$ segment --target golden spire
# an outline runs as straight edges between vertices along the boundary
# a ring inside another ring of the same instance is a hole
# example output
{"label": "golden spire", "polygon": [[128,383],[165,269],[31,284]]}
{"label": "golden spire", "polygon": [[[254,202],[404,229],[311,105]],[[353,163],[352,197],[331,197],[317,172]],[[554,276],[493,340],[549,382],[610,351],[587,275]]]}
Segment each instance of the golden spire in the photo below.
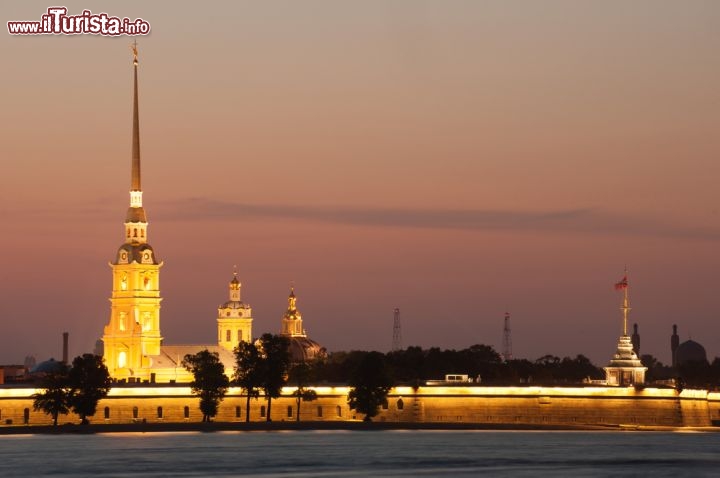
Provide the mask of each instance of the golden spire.
{"label": "golden spire", "polygon": [[135,41],[131,46],[131,50],[133,54],[134,76],[134,92],[133,115],[132,150],[132,162],[131,185],[131,191],[141,191],[140,149],[139,131],[138,90],[138,80],[137,76],[138,62],[138,55],[137,42]]}

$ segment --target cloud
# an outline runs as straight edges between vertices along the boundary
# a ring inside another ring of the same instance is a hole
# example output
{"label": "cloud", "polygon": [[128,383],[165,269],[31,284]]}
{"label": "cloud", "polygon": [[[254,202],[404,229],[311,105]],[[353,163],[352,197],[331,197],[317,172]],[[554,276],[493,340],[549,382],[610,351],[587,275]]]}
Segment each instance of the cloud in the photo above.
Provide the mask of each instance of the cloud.
{"label": "cloud", "polygon": [[272,218],[340,224],[382,227],[475,230],[569,232],[578,233],[636,235],[716,241],[720,239],[720,231],[712,228],[690,228],[639,215],[624,215],[587,208],[550,211],[505,211],[483,210],[369,208],[253,204],[224,201],[202,198],[191,198],[159,204],[159,209],[155,214],[162,220],[196,221],[201,220],[235,220],[243,218]]}

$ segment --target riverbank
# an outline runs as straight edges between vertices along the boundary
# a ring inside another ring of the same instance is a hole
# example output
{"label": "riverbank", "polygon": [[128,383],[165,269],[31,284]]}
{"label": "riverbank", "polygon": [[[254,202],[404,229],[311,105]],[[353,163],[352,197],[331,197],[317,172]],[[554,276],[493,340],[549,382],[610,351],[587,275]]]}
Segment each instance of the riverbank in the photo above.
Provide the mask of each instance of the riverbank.
{"label": "riverbank", "polygon": [[133,433],[214,432],[300,431],[371,431],[394,430],[442,430],[446,431],[459,430],[538,431],[649,431],[680,432],[720,432],[719,427],[678,427],[623,425],[549,425],[527,424],[437,423],[390,422],[337,421],[332,422],[318,421],[293,422],[288,421],[273,422],[209,422],[159,423],[93,424],[88,425],[66,424],[55,426],[50,425],[6,426],[0,427],[0,435],[61,434]]}

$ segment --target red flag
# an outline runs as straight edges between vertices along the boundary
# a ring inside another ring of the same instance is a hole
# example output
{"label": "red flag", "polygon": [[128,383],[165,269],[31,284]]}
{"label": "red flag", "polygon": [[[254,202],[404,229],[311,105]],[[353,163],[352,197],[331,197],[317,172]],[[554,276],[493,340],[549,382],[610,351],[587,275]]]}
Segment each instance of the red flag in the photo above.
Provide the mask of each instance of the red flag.
{"label": "red flag", "polygon": [[615,284],[615,290],[622,290],[627,288],[628,286],[628,282],[627,275],[625,275],[621,281]]}

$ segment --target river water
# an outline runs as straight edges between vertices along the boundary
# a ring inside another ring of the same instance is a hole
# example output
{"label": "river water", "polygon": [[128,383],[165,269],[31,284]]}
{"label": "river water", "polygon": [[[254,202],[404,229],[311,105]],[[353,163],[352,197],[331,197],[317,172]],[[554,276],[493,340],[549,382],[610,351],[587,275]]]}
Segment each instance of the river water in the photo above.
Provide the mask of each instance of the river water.
{"label": "river water", "polygon": [[0,477],[62,477],[79,476],[96,477],[161,476],[184,477],[229,476],[346,477],[371,476],[393,477],[424,476],[594,476],[718,476],[720,472],[720,433],[513,431],[254,431],[250,432],[128,433],[0,436]]}

